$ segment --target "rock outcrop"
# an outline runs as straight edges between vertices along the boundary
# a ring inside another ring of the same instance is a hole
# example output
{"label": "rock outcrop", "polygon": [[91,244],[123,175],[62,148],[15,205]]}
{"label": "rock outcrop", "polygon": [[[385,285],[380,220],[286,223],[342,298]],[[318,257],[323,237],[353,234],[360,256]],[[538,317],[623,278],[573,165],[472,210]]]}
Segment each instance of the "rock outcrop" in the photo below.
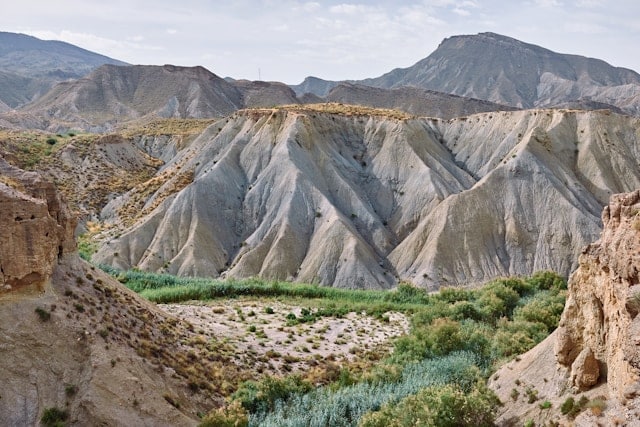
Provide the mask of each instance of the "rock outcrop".
{"label": "rock outcrop", "polygon": [[23,171],[8,164],[4,159],[0,158],[0,298],[5,294],[41,292],[50,279],[58,259],[74,251],[75,247],[74,235],[75,221],[52,184],[44,180],[36,173]]}
{"label": "rock outcrop", "polygon": [[580,258],[578,270],[571,277],[567,302],[559,325],[555,347],[556,359],[561,366],[571,370],[571,385],[581,390],[587,389],[597,383],[599,370],[613,395],[619,399],[632,394],[640,379],[640,320],[637,316],[640,309],[640,190],[631,193],[613,196],[609,205],[604,208],[602,217],[604,228],[600,240],[586,247]]}
{"label": "rock outcrop", "polygon": [[[640,415],[640,288],[639,280],[640,262],[640,189],[630,193],[614,195],[602,213],[604,228],[599,240],[587,246],[579,257],[579,268],[570,276],[567,301],[557,331],[529,352],[500,369],[491,380],[491,386],[506,404],[499,419],[499,425],[510,425],[514,419],[524,420],[530,418],[544,422],[553,420],[563,422],[567,421],[557,410],[569,396],[577,401],[579,395],[604,401],[604,417],[614,425],[636,425]],[[528,404],[513,399],[512,389],[515,382],[535,391],[539,399],[551,401],[553,410],[541,410],[536,403]],[[575,421],[576,425],[597,425],[599,411],[585,411]]]}

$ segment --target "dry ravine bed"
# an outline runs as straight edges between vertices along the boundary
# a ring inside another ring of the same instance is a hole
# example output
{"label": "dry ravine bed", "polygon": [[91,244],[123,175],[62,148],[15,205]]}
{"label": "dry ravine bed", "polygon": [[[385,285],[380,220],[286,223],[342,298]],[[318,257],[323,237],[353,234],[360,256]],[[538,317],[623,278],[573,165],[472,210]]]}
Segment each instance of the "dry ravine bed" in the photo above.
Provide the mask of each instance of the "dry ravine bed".
{"label": "dry ravine bed", "polygon": [[321,317],[313,321],[301,323],[291,320],[292,314],[298,319],[302,317],[306,307],[279,301],[248,299],[229,299],[179,304],[158,304],[159,308],[192,324],[196,332],[208,338],[214,338],[225,343],[226,351],[233,351],[236,356],[236,362],[263,374],[284,374],[305,371],[316,365],[321,361],[354,362],[375,353],[388,354],[392,349],[392,338],[405,334],[409,328],[409,321],[403,313],[389,312],[381,319],[362,313],[351,312],[342,317]]}

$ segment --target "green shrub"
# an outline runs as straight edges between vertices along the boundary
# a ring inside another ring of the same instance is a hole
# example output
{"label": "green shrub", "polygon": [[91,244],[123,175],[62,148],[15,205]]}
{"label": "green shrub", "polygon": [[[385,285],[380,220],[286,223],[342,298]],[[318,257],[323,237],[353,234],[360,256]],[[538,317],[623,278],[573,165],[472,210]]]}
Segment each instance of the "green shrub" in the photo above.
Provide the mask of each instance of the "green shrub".
{"label": "green shrub", "polygon": [[68,420],[68,411],[53,407],[45,409],[42,416],[40,420],[41,424],[46,427],[62,427],[65,425],[64,421]]}
{"label": "green shrub", "polygon": [[540,409],[546,410],[544,409],[550,409],[552,407],[552,403],[550,401],[546,400],[539,405]]}
{"label": "green shrub", "polygon": [[527,281],[534,288],[538,290],[545,290],[558,291],[567,289],[567,283],[565,279],[554,272],[550,271],[542,271],[534,273]]}
{"label": "green shrub", "polygon": [[49,137],[48,139],[47,137],[46,143],[50,145],[55,145],[57,143],[57,139],[53,137]]}
{"label": "green shrub", "polygon": [[549,334],[544,324],[522,321],[509,321],[505,319],[501,319],[497,325],[497,330],[493,336],[492,353],[495,358],[500,358],[514,356],[526,352],[544,339]]}
{"label": "green shrub", "polygon": [[277,401],[285,400],[294,394],[304,394],[311,390],[313,386],[298,375],[293,375],[282,378],[277,378],[268,376],[259,382],[251,381],[244,382],[234,394],[232,398],[240,403],[243,408],[251,413],[272,411]]}
{"label": "green shrub", "polygon": [[377,410],[385,404],[392,404],[418,392],[425,387],[438,386],[450,383],[467,392],[472,391],[481,378],[480,372],[476,366],[477,360],[470,352],[460,352],[441,358],[428,360],[418,363],[410,363],[405,366],[398,381],[362,381],[351,386],[334,389],[330,387],[317,388],[308,393],[291,395],[286,401],[280,401],[275,404],[275,410],[270,412],[251,412],[250,425],[259,425],[263,427],[306,426],[327,426],[338,427],[355,425],[366,412]]}
{"label": "green shrub", "polygon": [[467,426],[493,426],[499,402],[494,393],[481,383],[468,392],[457,386],[449,384],[429,387],[394,404],[384,405],[379,411],[370,413],[364,416],[358,425],[362,427],[412,426],[417,425],[450,427]]}
{"label": "green shrub", "polygon": [[35,308],[35,312],[38,316],[40,320],[40,321],[45,322],[49,320],[51,316],[50,312],[40,307]]}
{"label": "green shrub", "polygon": [[516,291],[500,282],[492,282],[480,289],[480,294],[476,301],[476,305],[486,321],[494,323],[499,319],[503,317],[511,317],[513,311],[519,302],[520,296]]}
{"label": "green shrub", "polygon": [[574,401],[573,397],[569,397],[561,404],[560,409],[562,414],[565,415],[569,414],[573,409],[575,404],[575,399]]}
{"label": "green shrub", "polygon": [[530,322],[537,322],[545,325],[548,333],[551,333],[557,326],[564,308],[565,298],[564,292],[553,294],[547,291],[537,293],[535,298],[527,302],[524,306],[515,308],[513,316],[514,320],[520,320]]}

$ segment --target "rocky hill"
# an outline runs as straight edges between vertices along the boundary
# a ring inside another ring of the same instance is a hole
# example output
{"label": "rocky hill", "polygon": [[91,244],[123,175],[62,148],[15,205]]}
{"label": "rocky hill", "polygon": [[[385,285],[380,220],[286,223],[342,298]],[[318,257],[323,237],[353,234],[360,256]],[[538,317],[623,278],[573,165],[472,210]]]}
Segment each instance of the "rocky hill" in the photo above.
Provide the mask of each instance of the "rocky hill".
{"label": "rocky hill", "polygon": [[516,108],[477,99],[469,98],[412,87],[405,86],[393,89],[384,89],[361,85],[342,83],[332,89],[325,97],[325,101],[368,106],[376,108],[397,109],[413,115],[449,119],[487,111],[512,111]]}
{"label": "rocky hill", "polygon": [[433,289],[443,285],[477,285],[497,276],[526,274],[548,268],[566,275],[576,267],[579,250],[595,238],[601,230],[600,211],[612,194],[640,187],[638,119],[602,111],[592,112],[541,110],[484,113],[450,120],[416,118],[396,111],[367,109],[335,104],[242,111],[212,125],[163,167],[154,178],[108,203],[100,218],[113,229],[105,235],[95,260],[122,268],[137,268],[188,275],[249,277],[254,275],[352,288],[390,288],[402,279]]}
{"label": "rocky hill", "polygon": [[[640,286],[639,282],[640,260],[640,190],[631,193],[612,196],[610,204],[604,208],[602,215],[604,226],[600,240],[585,247],[580,257],[578,269],[571,275],[567,301],[558,329],[545,341],[520,358],[500,369],[492,379],[492,387],[504,402],[511,402],[504,406],[500,420],[502,425],[510,425],[513,419],[534,419],[544,422],[554,419],[564,423],[572,421],[560,414],[561,404],[570,398],[577,402],[581,396],[598,403],[586,406],[575,421],[576,425],[600,425],[600,420],[607,419],[610,425],[636,425],[640,415],[640,345],[638,338],[640,331]],[[541,409],[537,403],[513,399],[514,379],[525,389],[536,390],[538,399],[553,402],[553,411]]]}
{"label": "rocky hill", "polygon": [[201,67],[155,66],[124,66],[104,65],[83,78],[60,83],[36,101],[16,111],[3,115],[0,120],[19,128],[34,128],[56,132],[71,129],[80,129],[100,133],[112,131],[132,122],[143,122],[158,118],[220,118],[242,108],[298,103],[295,93],[285,84],[274,82],[251,82],[243,80],[229,82]]}
{"label": "rocky hill", "polygon": [[[408,68],[397,68],[379,77],[349,82],[383,88],[415,87],[484,100],[520,108],[549,107],[568,102],[579,101],[588,108],[590,101],[614,105],[629,114],[640,115],[640,75],[628,69],[614,67],[600,60],[573,55],[561,54],[508,37],[492,33],[456,36],[445,39],[433,53]],[[308,80],[293,88],[298,92],[308,90],[322,97],[339,82]]]}
{"label": "rocky hill", "polygon": [[193,331],[193,327],[161,311],[78,257],[73,237],[75,222],[54,187],[34,173],[21,171],[0,159],[0,333],[2,340],[0,351],[0,381],[2,385],[0,404],[0,418],[5,426],[38,425],[42,417],[67,423],[77,425],[123,425],[192,426],[198,423],[198,414],[222,403],[221,387],[240,378],[235,363],[212,349],[218,344],[215,337],[204,338]]}
{"label": "rocky hill", "polygon": [[43,95],[57,82],[80,78],[103,64],[127,65],[125,63],[78,47],[61,41],[45,41],[28,35],[5,32],[0,32],[0,100],[13,108],[18,107]]}
{"label": "rocky hill", "polygon": [[232,85],[201,67],[151,66],[124,66],[104,65],[82,79],[60,83],[51,91],[34,103],[23,109],[16,118],[19,122],[24,115],[38,118],[42,124],[39,128],[78,127],[93,131],[103,132],[114,128],[120,123],[147,116],[168,117],[189,117],[194,118],[224,116],[243,106],[241,93]]}

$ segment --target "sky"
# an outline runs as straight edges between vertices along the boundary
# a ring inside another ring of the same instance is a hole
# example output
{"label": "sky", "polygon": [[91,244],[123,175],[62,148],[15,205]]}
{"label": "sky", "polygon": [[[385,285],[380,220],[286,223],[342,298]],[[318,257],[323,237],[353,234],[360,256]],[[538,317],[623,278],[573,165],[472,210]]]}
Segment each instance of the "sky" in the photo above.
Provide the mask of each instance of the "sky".
{"label": "sky", "polygon": [[432,53],[444,38],[456,35],[494,32],[561,53],[570,53],[602,59],[613,65],[640,71],[640,0],[464,0],[384,1],[228,0],[152,0],[61,0],[51,1],[21,0],[3,3],[0,15],[0,30],[29,34],[45,40],[61,40],[133,64],[203,66],[219,76],[239,79],[279,81],[289,84],[297,84],[310,75],[330,80],[359,79],[379,76],[398,67],[408,67]]}

